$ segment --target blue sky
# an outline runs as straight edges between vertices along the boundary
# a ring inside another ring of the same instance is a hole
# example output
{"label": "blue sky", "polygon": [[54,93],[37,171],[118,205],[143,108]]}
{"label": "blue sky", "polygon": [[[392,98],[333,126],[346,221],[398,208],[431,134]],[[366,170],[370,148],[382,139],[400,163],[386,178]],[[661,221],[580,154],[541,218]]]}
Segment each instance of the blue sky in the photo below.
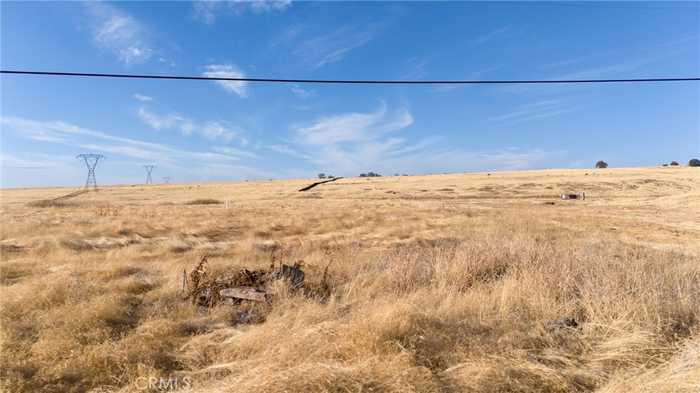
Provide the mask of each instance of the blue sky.
{"label": "blue sky", "polygon": [[[85,177],[85,165],[74,157],[88,151],[105,155],[96,172],[100,184],[139,183],[145,179],[144,164],[155,164],[154,181],[166,176],[177,182],[306,177],[322,172],[346,176],[368,171],[390,174],[574,167],[590,167],[601,158],[613,166],[650,166],[673,160],[683,162],[700,155],[700,84],[696,82],[658,84],[509,86],[401,86],[275,85],[254,83],[57,78],[2,75],[1,84],[2,187],[81,185]],[[1,3],[1,61],[3,69],[329,79],[510,79],[685,77],[700,75],[700,3],[343,3],[233,1],[225,2],[89,2]]]}

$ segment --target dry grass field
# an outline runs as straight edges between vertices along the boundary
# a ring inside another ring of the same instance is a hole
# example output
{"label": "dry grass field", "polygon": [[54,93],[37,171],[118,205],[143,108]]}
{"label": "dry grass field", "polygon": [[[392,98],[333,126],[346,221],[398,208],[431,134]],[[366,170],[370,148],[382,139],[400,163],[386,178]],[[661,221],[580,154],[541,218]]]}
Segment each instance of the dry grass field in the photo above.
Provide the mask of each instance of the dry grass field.
{"label": "dry grass field", "polygon": [[[700,168],[583,169],[341,179],[303,193],[295,191],[310,180],[108,187],[56,203],[36,202],[68,193],[71,189],[33,189],[1,190],[0,293],[1,386],[7,392],[131,392],[173,389],[201,392],[700,392]],[[268,267],[273,259],[289,263],[302,260],[308,283],[318,283],[327,267],[330,297],[306,296],[277,284],[272,303],[256,311],[257,320],[247,321],[229,305],[201,309],[181,297],[182,269],[190,271],[205,254],[214,272]],[[586,192],[586,200],[563,201],[557,197],[563,191]],[[142,386],[150,376],[176,382],[166,387]]]}

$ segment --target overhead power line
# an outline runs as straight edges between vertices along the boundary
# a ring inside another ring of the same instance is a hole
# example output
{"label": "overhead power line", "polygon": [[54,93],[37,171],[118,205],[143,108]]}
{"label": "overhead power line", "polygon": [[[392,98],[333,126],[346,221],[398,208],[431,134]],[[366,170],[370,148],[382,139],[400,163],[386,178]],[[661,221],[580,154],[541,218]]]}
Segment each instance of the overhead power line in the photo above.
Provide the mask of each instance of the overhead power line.
{"label": "overhead power line", "polygon": [[700,81],[700,77],[636,78],[604,79],[569,79],[521,80],[517,79],[505,80],[363,80],[341,79],[299,79],[265,78],[210,77],[200,76],[164,75],[130,74],[98,73],[39,71],[17,70],[0,70],[1,74],[35,75],[46,76],[90,77],[113,78],[148,79],[177,80],[195,80],[218,81],[247,82],[288,83],[333,84],[418,84],[422,85],[441,84],[564,84],[587,83],[634,83],[657,82],[677,82]]}

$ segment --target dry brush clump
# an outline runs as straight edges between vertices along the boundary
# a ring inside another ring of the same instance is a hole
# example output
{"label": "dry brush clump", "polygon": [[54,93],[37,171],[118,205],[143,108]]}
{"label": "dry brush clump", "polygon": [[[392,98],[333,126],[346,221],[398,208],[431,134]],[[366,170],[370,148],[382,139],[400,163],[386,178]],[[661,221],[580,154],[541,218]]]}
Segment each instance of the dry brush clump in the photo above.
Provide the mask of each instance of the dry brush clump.
{"label": "dry brush clump", "polygon": [[43,199],[42,200],[32,201],[27,204],[28,207],[37,208],[73,208],[80,207],[80,204],[78,202],[69,200]]}
{"label": "dry brush clump", "polygon": [[196,199],[188,201],[184,204],[189,205],[210,205],[223,204],[223,202],[219,200],[210,198],[204,198],[200,199]]}
{"label": "dry brush clump", "polygon": [[[559,243],[543,243],[530,236],[495,235],[483,239],[483,243],[465,243],[441,247],[391,250],[365,262],[351,257],[334,270],[335,282],[330,302],[324,304],[294,295],[277,304],[263,324],[219,334],[215,341],[197,339],[197,356],[185,354],[200,390],[273,392],[296,391],[397,391],[552,392],[593,391],[621,373],[645,373],[674,355],[678,346],[697,334],[699,271],[696,259],[634,247],[620,246],[597,240],[583,243],[571,238]],[[579,328],[552,328],[549,322],[566,315],[578,320]]]}

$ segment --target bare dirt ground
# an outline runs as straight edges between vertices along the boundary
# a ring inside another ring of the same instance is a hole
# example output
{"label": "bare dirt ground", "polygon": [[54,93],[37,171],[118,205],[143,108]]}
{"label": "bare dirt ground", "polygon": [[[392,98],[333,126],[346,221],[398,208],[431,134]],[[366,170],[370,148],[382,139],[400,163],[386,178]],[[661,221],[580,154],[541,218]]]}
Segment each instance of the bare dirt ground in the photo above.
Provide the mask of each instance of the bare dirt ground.
{"label": "bare dirt ground", "polygon": [[[69,199],[50,201],[75,189],[1,189],[0,278],[1,385],[7,391],[46,392],[190,390],[200,392],[623,392],[700,392],[700,169],[681,167],[534,171],[343,179],[297,193],[310,180],[107,187]],[[317,282],[327,268],[330,295],[319,299],[274,286],[274,300],[255,321],[245,320],[228,304],[204,309],[182,299],[181,279],[206,254],[214,272],[267,267],[273,259],[287,263],[301,261],[309,283]],[[586,200],[560,200],[561,192],[585,192]],[[143,385],[148,379],[170,381],[168,386]]]}

